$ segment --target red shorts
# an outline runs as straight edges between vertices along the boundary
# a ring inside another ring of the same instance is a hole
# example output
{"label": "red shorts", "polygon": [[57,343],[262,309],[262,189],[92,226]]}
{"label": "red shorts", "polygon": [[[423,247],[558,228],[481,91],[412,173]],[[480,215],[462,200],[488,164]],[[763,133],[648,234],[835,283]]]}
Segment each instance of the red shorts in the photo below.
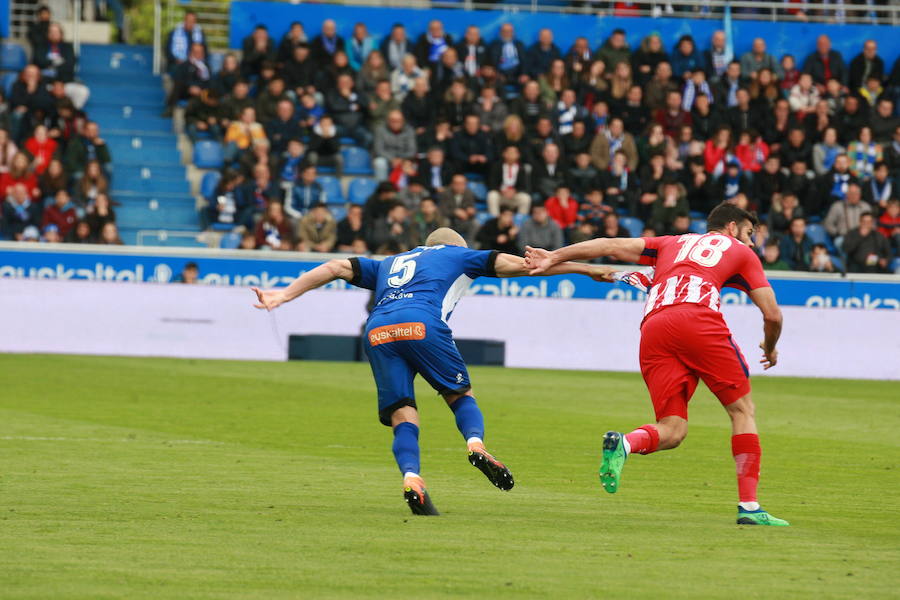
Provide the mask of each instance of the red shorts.
{"label": "red shorts", "polygon": [[687,405],[701,378],[724,407],[749,393],[750,387],[747,363],[731,334],[720,313],[693,305],[675,305],[652,314],[641,326],[640,359],[641,370],[653,403],[657,421],[667,416],[678,416],[687,419]]}

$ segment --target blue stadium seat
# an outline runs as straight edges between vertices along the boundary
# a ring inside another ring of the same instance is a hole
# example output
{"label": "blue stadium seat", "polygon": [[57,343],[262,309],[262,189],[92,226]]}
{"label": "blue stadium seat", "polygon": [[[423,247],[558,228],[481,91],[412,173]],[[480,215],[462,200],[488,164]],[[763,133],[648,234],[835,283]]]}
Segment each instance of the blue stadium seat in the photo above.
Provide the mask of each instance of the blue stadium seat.
{"label": "blue stadium seat", "polygon": [[25,50],[20,44],[9,42],[4,42],[0,47],[0,70],[9,71],[21,71],[28,63],[27,55]]}
{"label": "blue stadium seat", "polygon": [[702,211],[691,211],[690,210],[689,215],[692,220],[697,219],[705,219],[707,215]]}
{"label": "blue stadium seat", "polygon": [[516,226],[517,227],[521,227],[527,219],[529,215],[525,215],[517,213],[516,213],[514,217],[514,222]]}
{"label": "blue stadium seat", "polygon": [[323,188],[326,195],[327,202],[330,204],[343,204],[345,201],[343,197],[339,180],[336,177],[327,175],[322,175],[315,178]]}
{"label": "blue stadium seat", "polygon": [[707,223],[706,219],[691,219],[690,231],[694,233],[703,234],[707,232]]}
{"label": "blue stadium seat", "polygon": [[17,79],[19,75],[18,73],[7,73],[2,76],[2,86],[5,98],[7,98],[10,96],[13,85]]}
{"label": "blue stadium seat", "polygon": [[337,206],[330,209],[330,213],[331,212],[335,220],[339,222],[344,219],[347,213],[347,209],[342,206]]}
{"label": "blue stadium seat", "polygon": [[378,182],[373,179],[365,178],[355,178],[350,182],[348,190],[348,198],[351,203],[356,204],[364,204],[377,188]]}
{"label": "blue stadium seat", "polygon": [[211,198],[222,177],[221,173],[218,171],[211,171],[204,174],[200,184],[200,193],[204,198],[209,199]]}
{"label": "blue stadium seat", "polygon": [[845,272],[845,267],[843,261],[840,257],[835,255],[831,255],[831,260],[834,267],[836,271],[841,273]]}
{"label": "blue stadium seat", "polygon": [[340,136],[339,141],[342,146],[352,146],[356,144],[356,140],[354,138],[344,136],[346,137],[341,137]]}
{"label": "blue stadium seat", "polygon": [[479,211],[476,215],[476,220],[479,226],[483,225],[493,217],[489,212]]}
{"label": "blue stadium seat", "polygon": [[225,56],[224,53],[218,52],[212,52],[208,57],[208,64],[210,71],[213,75],[217,74],[221,69],[223,65]]}
{"label": "blue stadium seat", "polygon": [[220,242],[219,247],[223,249],[236,249],[240,246],[241,240],[241,236],[239,233],[231,232],[222,236]]}
{"label": "blue stadium seat", "polygon": [[195,143],[193,151],[193,160],[196,167],[203,169],[218,169],[222,167],[224,163],[223,149],[220,143],[214,141],[202,140]]}
{"label": "blue stadium seat", "polygon": [[629,231],[629,234],[633,237],[640,237],[641,234],[644,228],[644,224],[639,218],[624,216],[626,217],[620,217],[620,224]]}
{"label": "blue stadium seat", "polygon": [[486,202],[487,190],[485,184],[479,181],[471,181],[471,180],[467,182],[467,188],[472,191],[476,199],[480,202]]}
{"label": "blue stadium seat", "polygon": [[368,151],[360,147],[350,146],[342,149],[341,154],[344,162],[343,169],[345,173],[352,175],[373,175],[373,170],[371,164],[372,159]]}
{"label": "blue stadium seat", "polygon": [[838,249],[834,246],[832,239],[822,225],[817,223],[809,223],[806,228],[806,234],[814,244],[824,244],[829,251],[829,253],[836,254]]}
{"label": "blue stadium seat", "polygon": [[896,257],[898,258],[894,258],[889,267],[891,273],[900,274],[900,257]]}

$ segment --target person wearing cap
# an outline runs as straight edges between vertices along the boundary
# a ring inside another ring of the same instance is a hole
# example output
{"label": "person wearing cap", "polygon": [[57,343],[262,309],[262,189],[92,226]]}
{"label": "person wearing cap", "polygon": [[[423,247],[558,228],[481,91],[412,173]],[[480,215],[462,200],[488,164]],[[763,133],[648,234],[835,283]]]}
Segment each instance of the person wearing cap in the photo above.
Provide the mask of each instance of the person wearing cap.
{"label": "person wearing cap", "polygon": [[30,225],[25,227],[22,232],[17,238],[18,241],[27,242],[40,242],[40,231],[35,225]]}
{"label": "person wearing cap", "polygon": [[61,243],[62,239],[59,228],[54,224],[50,224],[44,227],[42,241],[46,243]]}

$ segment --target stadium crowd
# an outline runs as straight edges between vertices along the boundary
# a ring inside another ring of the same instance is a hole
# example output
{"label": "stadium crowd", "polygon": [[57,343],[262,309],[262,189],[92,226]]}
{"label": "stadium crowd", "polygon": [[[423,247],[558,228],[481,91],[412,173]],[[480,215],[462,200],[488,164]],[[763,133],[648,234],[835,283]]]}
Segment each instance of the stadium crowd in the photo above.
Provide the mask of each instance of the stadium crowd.
{"label": "stadium crowd", "polygon": [[[390,254],[415,245],[437,227],[450,224],[476,246],[518,252],[527,244],[551,248],[593,237],[682,233],[702,229],[702,216],[723,199],[757,211],[763,218],[755,242],[766,268],[823,271],[885,272],[900,249],[900,112],[900,59],[888,68],[871,39],[852,58],[839,55],[823,33],[807,56],[772,56],[763,38],[753,39],[751,52],[732,57],[722,31],[703,41],[684,35],[669,49],[658,35],[648,35],[633,49],[618,28],[598,45],[582,36],[568,50],[557,47],[552,30],[542,29],[537,40],[519,40],[511,23],[503,24],[496,40],[485,40],[473,25],[455,40],[436,19],[414,40],[399,23],[380,41],[358,22],[345,40],[330,19],[309,35],[299,21],[278,41],[260,24],[243,42],[241,53],[228,54],[212,69],[203,28],[190,11],[164,41],[171,84],[165,112],[184,107],[185,131],[192,141],[211,140],[221,143],[224,168],[201,216],[204,227],[239,233],[241,248]],[[33,28],[33,59],[4,101],[0,137],[0,190],[4,197],[2,232],[12,239],[35,239],[35,227],[45,229],[44,238],[116,243],[115,218],[109,197],[110,157],[97,128],[77,107],[90,92],[72,78],[75,57],[46,10]],[[357,174],[360,152],[368,174],[365,197],[334,198],[321,175]]]}
{"label": "stadium crowd", "polygon": [[120,244],[113,205],[108,193],[112,169],[110,153],[96,123],[90,121],[83,110],[91,91],[75,78],[77,59],[72,44],[65,40],[62,27],[51,19],[50,9],[43,5],[37,11],[37,19],[28,29],[31,61],[18,75],[8,91],[0,89],[0,197],[3,201],[0,217],[0,239],[31,241]]}

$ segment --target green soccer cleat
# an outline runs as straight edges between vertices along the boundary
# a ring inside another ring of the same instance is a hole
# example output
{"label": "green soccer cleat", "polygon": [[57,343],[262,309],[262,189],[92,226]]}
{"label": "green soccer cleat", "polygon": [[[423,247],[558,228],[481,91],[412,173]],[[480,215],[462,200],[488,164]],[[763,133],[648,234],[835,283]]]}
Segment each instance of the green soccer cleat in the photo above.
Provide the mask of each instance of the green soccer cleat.
{"label": "green soccer cleat", "polygon": [[614,431],[609,431],[604,436],[603,440],[602,461],[599,471],[599,475],[602,485],[606,492],[613,494],[617,491],[622,470],[627,457],[624,446],[622,433]]}
{"label": "green soccer cleat", "polygon": [[737,524],[742,525],[759,525],[785,527],[790,526],[790,522],[773,516],[761,508],[754,511],[749,511],[738,506],[738,513]]}

